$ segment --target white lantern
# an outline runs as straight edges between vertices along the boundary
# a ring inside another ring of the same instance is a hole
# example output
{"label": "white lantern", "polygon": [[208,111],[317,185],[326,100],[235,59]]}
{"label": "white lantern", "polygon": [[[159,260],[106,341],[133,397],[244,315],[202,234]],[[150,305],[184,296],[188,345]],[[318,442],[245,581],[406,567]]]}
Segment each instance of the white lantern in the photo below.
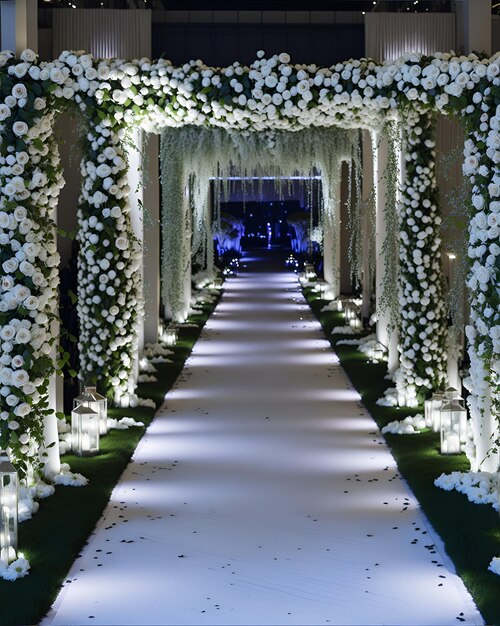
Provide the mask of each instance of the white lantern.
{"label": "white lantern", "polygon": [[304,268],[304,272],[306,280],[313,280],[316,276],[314,265],[310,263],[305,263]]}
{"label": "white lantern", "polygon": [[449,455],[452,454],[460,454],[461,450],[462,432],[463,423],[466,423],[466,417],[467,413],[465,409],[458,400],[453,399],[448,402],[443,402],[440,412],[441,451],[441,454]]}
{"label": "white lantern", "polygon": [[361,317],[357,316],[350,319],[349,322],[350,327],[356,330],[361,330],[362,328],[362,322]]}
{"label": "white lantern", "polygon": [[433,394],[430,399],[424,401],[424,411],[425,423],[427,427],[432,427],[434,432],[440,432],[440,410],[443,399],[443,392],[438,391]]}
{"label": "white lantern", "polygon": [[0,452],[0,559],[8,563],[17,560],[18,520],[18,474],[8,457],[4,452]]}
{"label": "white lantern", "polygon": [[84,387],[84,392],[74,399],[73,408],[77,408],[81,404],[86,402],[92,410],[99,414],[100,436],[105,435],[108,431],[108,427],[107,422],[108,418],[107,403],[107,398],[98,393],[95,386]]}
{"label": "white lantern", "polygon": [[170,326],[165,328],[163,334],[161,338],[162,342],[169,346],[173,346],[177,343],[178,339],[178,329],[174,327]]}
{"label": "white lantern", "polygon": [[348,321],[351,319],[352,313],[352,303],[349,301],[347,301],[344,307],[344,318],[347,322]]}
{"label": "white lantern", "polygon": [[79,456],[90,456],[99,452],[100,434],[100,420],[99,413],[90,408],[88,400],[74,408],[71,414],[71,429],[72,451]]}

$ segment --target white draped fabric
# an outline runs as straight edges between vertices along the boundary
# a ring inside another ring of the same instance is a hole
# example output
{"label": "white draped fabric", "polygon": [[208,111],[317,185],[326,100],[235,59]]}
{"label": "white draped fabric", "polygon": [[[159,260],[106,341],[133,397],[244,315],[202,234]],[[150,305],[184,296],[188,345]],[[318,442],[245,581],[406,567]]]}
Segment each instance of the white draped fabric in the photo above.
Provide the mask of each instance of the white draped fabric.
{"label": "white draped fabric", "polygon": [[53,12],[53,57],[57,58],[62,50],[84,50],[99,58],[138,58],[151,56],[151,11],[145,10],[136,10],[118,11],[110,9],[60,9]]}
{"label": "white draped fabric", "polygon": [[455,13],[423,13],[419,14],[411,13],[378,13],[366,13],[365,20],[365,56],[378,61],[387,60],[395,60],[408,51],[417,52],[429,55],[439,51],[449,51],[456,47]]}

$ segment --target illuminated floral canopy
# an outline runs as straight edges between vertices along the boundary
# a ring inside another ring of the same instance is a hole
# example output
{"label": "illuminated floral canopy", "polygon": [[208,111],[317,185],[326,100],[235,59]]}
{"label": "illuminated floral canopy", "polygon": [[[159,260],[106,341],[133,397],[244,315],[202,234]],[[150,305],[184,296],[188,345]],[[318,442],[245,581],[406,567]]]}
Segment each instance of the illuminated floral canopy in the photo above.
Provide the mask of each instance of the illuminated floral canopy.
{"label": "illuminated floral canopy", "polygon": [[58,331],[55,321],[59,264],[52,215],[63,180],[52,128],[58,112],[68,106],[79,106],[86,129],[81,200],[78,211],[80,348],[83,380],[98,380],[105,390],[126,391],[131,385],[133,361],[137,351],[137,323],[141,315],[142,291],[138,267],[142,252],[132,232],[128,202],[126,144],[129,127],[139,126],[155,134],[168,127],[199,126],[238,130],[243,135],[260,131],[295,131],[312,127],[364,128],[379,134],[392,127],[391,136],[402,134],[401,144],[407,166],[396,212],[399,228],[399,290],[401,367],[397,383],[416,396],[440,385],[444,379],[446,317],[440,265],[439,213],[436,200],[434,113],[459,116],[465,124],[464,171],[471,181],[473,214],[469,227],[469,286],[471,317],[467,332],[471,369],[467,384],[476,448],[482,440],[481,452],[468,452],[477,465],[483,460],[484,440],[490,446],[498,431],[498,386],[500,338],[498,303],[498,215],[500,204],[500,57],[407,54],[395,62],[379,64],[369,60],[352,60],[327,68],[291,64],[287,53],[266,59],[263,52],[248,68],[238,64],[215,70],[196,60],[176,68],[167,60],[95,60],[89,54],[64,52],[54,62],[40,62],[29,49],[17,58],[11,52],[0,53],[1,124],[0,169],[0,245],[3,274],[0,297],[0,336],[2,340],[0,447],[9,447],[17,464],[36,461],[43,438],[43,416],[48,413],[47,392],[49,377],[54,368],[51,352]]}

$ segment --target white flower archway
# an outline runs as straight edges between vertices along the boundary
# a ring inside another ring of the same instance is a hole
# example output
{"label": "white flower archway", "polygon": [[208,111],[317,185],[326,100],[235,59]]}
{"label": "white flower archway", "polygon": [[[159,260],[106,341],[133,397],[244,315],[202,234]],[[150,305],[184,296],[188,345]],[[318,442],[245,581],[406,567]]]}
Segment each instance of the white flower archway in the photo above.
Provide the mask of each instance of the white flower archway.
{"label": "white flower archway", "polygon": [[434,164],[433,113],[461,115],[466,126],[464,171],[471,181],[474,212],[469,231],[471,317],[467,330],[471,363],[469,407],[474,428],[475,453],[470,456],[474,468],[492,469],[497,461],[492,441],[498,436],[499,399],[498,394],[500,335],[498,304],[498,216],[500,205],[500,57],[407,54],[396,62],[380,65],[365,59],[341,63],[329,68],[291,64],[286,53],[265,59],[262,52],[249,68],[236,64],[224,69],[213,69],[196,60],[177,68],[166,60],[99,61],[86,54],[65,52],[55,61],[41,64],[29,49],[16,58],[12,53],[0,53],[1,124],[0,169],[0,246],[3,274],[0,301],[0,336],[2,340],[0,447],[10,449],[17,464],[36,460],[43,437],[43,417],[51,412],[47,400],[48,379],[55,366],[50,356],[55,340],[55,311],[58,260],[51,217],[62,181],[57,150],[51,137],[53,122],[60,108],[75,102],[87,124],[79,221],[79,293],[80,345],[83,378],[99,380],[104,389],[125,392],[130,384],[142,301],[138,262],[142,252],[132,230],[127,200],[125,145],[128,129],[137,124],[150,133],[186,125],[219,127],[249,133],[256,131],[293,131],[313,127],[365,128],[380,135],[388,121],[399,119],[406,165],[398,208],[400,337],[401,367],[398,383],[414,394],[423,393],[443,382],[445,355],[445,321],[439,260],[439,241]]}

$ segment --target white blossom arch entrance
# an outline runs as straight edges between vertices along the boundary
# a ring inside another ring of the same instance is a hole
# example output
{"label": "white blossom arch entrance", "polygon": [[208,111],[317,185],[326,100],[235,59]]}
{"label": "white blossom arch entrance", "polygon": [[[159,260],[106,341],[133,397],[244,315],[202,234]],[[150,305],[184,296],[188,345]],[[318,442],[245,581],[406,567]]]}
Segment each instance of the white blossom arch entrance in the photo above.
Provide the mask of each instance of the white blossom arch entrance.
{"label": "white blossom arch entrance", "polygon": [[[138,323],[142,313],[141,279],[138,269],[142,252],[132,229],[127,199],[125,142],[129,128],[139,125],[149,133],[186,125],[252,131],[287,131],[316,127],[362,128],[385,133],[385,121],[398,119],[403,133],[402,148],[406,166],[398,203],[395,148],[388,150],[389,177],[386,198],[387,227],[399,233],[398,297],[395,301],[402,313],[399,334],[401,365],[397,377],[399,387],[412,397],[422,395],[443,382],[445,355],[440,268],[437,261],[439,246],[439,218],[433,197],[435,186],[432,123],[433,113],[457,114],[466,121],[464,172],[470,177],[474,210],[469,232],[471,318],[467,330],[471,368],[468,384],[473,437],[468,453],[473,468],[496,469],[498,455],[494,443],[498,436],[498,355],[500,344],[496,288],[498,281],[498,235],[500,135],[500,57],[407,54],[396,62],[380,65],[368,60],[350,61],[328,68],[291,64],[286,53],[265,59],[263,54],[249,67],[234,64],[219,71],[194,61],[176,69],[167,60],[99,61],[86,54],[65,52],[52,63],[39,63],[32,51],[25,51],[19,59],[10,53],[0,54],[3,101],[0,105],[2,135],[0,184],[2,189],[1,236],[3,273],[0,332],[6,356],[1,416],[0,445],[11,450],[14,460],[21,465],[29,457],[35,461],[43,436],[42,418],[51,412],[46,403],[48,382],[54,366],[49,356],[56,332],[52,322],[57,283],[57,258],[49,209],[57,204],[58,187],[63,183],[50,137],[56,111],[71,102],[79,106],[88,128],[82,170],[84,177],[79,215],[80,229],[79,309],[81,330],[82,377],[97,380],[106,392],[128,393],[138,346]],[[391,146],[396,146],[399,132],[389,133]]]}

